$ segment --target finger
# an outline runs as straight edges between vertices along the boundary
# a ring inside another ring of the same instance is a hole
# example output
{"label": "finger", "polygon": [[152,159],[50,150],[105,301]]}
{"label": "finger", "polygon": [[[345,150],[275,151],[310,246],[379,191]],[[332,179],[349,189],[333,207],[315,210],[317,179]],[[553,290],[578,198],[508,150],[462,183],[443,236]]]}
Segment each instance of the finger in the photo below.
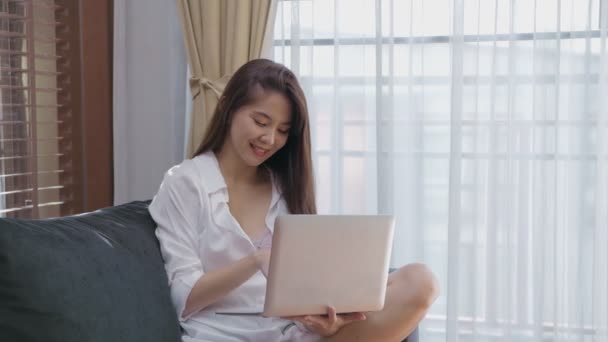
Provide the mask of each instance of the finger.
{"label": "finger", "polygon": [[354,313],[349,313],[339,314],[339,317],[350,322],[351,321],[359,321],[364,320],[367,318],[365,314],[360,312],[356,312]]}
{"label": "finger", "polygon": [[298,322],[302,324],[307,325],[308,323],[307,316],[294,316],[290,317],[285,319],[287,319]]}
{"label": "finger", "polygon": [[316,316],[310,315],[311,316],[306,316],[304,320],[305,324],[309,324],[318,326],[319,327],[326,327],[328,324],[328,319],[320,316]]}
{"label": "finger", "polygon": [[282,319],[294,321],[301,322],[299,323],[305,324],[305,318],[308,316],[303,316],[303,315],[301,316],[289,316],[279,317]]}
{"label": "finger", "polygon": [[315,322],[306,322],[308,323],[304,323],[304,325],[308,330],[313,331],[320,335],[325,335],[327,330],[325,327]]}
{"label": "finger", "polygon": [[297,315],[293,316],[282,316],[279,318],[289,320],[303,319],[307,317],[309,315]]}
{"label": "finger", "polygon": [[338,319],[336,314],[336,310],[334,307],[330,306],[328,306],[327,309],[328,322],[330,326],[332,326],[336,323]]}

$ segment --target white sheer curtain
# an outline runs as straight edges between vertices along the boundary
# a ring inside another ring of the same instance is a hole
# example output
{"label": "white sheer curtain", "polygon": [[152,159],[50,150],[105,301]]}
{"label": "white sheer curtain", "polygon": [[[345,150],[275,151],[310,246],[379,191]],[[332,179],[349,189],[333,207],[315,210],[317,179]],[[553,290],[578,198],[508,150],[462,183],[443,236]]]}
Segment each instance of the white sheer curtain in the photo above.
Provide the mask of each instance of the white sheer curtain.
{"label": "white sheer curtain", "polygon": [[398,219],[392,263],[396,266],[415,261],[426,262],[439,276],[443,293],[421,325],[422,341],[608,341],[608,212],[608,47],[608,0],[304,0],[279,2],[275,33],[275,59],[291,67],[300,77],[310,102],[319,207],[321,213],[393,213]]}

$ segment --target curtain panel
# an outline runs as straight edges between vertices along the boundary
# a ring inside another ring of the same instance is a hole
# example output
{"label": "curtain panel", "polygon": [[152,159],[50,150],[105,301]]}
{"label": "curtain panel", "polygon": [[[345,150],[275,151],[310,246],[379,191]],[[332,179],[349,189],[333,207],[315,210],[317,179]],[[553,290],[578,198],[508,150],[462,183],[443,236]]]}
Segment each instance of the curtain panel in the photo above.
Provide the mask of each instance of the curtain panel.
{"label": "curtain panel", "polygon": [[397,221],[392,260],[393,267],[420,260],[429,265],[439,276],[442,292],[420,327],[423,341],[608,341],[608,233],[608,87],[608,0],[296,0],[280,2],[277,11],[273,58],[291,67],[299,76],[309,100],[320,213],[394,213]]}
{"label": "curtain panel", "polygon": [[192,96],[192,110],[188,133],[188,156],[198,148],[214,110],[218,99],[231,76],[239,67],[248,61],[268,55],[272,38],[276,0],[253,0],[249,1],[231,0],[177,0],[187,54],[192,76],[189,83]]}

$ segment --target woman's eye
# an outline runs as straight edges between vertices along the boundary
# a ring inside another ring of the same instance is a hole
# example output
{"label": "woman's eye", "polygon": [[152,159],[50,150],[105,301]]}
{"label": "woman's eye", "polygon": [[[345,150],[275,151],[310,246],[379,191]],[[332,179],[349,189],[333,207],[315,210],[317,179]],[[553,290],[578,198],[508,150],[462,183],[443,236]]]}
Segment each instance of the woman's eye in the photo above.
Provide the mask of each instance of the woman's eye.
{"label": "woman's eye", "polygon": [[290,130],[279,130],[279,133],[283,135],[288,135],[289,131]]}
{"label": "woman's eye", "polygon": [[255,125],[257,125],[261,127],[265,127],[266,125],[266,124],[256,120],[253,121],[257,124]]}

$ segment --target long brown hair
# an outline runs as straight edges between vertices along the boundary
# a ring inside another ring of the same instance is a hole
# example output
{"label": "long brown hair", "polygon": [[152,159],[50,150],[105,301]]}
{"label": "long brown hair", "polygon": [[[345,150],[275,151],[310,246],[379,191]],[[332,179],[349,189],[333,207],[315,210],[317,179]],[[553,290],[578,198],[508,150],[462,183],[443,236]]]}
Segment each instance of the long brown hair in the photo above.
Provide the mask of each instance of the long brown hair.
{"label": "long brown hair", "polygon": [[266,59],[255,59],[241,66],[231,78],[219,100],[202,142],[193,157],[208,151],[218,152],[223,145],[228,134],[234,113],[243,106],[253,102],[256,98],[256,88],[260,87],[267,91],[275,91],[285,96],[291,104],[292,115],[291,126],[286,144],[263,164],[269,167],[277,179],[288,208],[291,214],[316,214],[313,170],[311,154],[309,119],[307,105],[304,93],[296,77],[289,69],[282,65]]}

